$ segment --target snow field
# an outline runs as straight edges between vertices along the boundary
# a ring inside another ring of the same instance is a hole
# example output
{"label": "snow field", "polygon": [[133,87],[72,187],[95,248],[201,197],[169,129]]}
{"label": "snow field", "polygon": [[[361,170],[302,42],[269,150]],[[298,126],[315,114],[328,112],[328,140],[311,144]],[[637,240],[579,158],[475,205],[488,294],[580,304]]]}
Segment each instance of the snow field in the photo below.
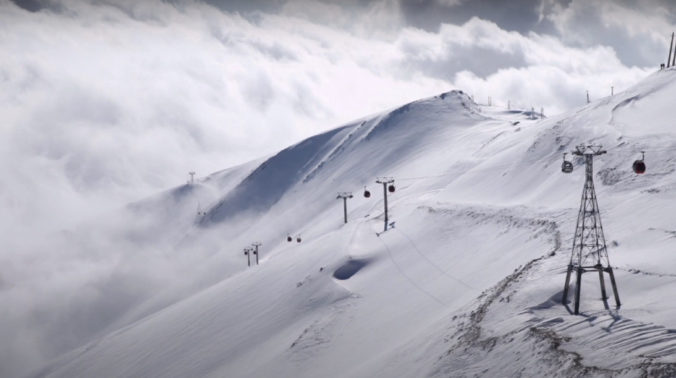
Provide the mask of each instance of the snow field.
{"label": "snow field", "polygon": [[[45,367],[37,375],[55,377],[131,376],[158,377],[211,376],[251,377],[274,376],[302,377],[521,376],[667,376],[675,374],[676,316],[671,293],[676,289],[676,229],[672,224],[676,165],[669,152],[676,143],[670,124],[669,95],[676,91],[673,69],[653,75],[635,87],[565,115],[535,121],[520,113],[476,106],[463,92],[453,92],[409,104],[386,114],[362,120],[292,146],[258,165],[249,165],[205,181],[182,195],[182,201],[195,202],[197,195],[209,198],[205,217],[168,223],[159,216],[144,229],[154,231],[166,226],[180,240],[173,254],[190,252],[204,259],[202,289],[176,299],[167,307],[146,316],[156,304],[130,318],[115,331],[103,335]],[[561,155],[581,143],[602,143],[609,153],[595,159],[595,181],[610,258],[615,268],[622,308],[605,307],[600,297],[598,275],[583,276],[581,316],[572,316],[560,301],[583,182],[584,166],[577,158],[573,174],[560,173]],[[391,229],[377,236],[383,230],[382,186],[373,183],[377,176],[394,176],[397,191],[389,195]],[[263,241],[261,264],[248,269],[238,249],[255,240]],[[356,197],[348,201],[350,223],[342,225],[342,201],[335,200],[335,192],[352,190]],[[629,170],[641,150],[646,150],[647,174],[638,177]],[[150,213],[172,207],[166,194],[144,204]],[[303,243],[286,243],[286,235],[302,235]],[[373,193],[370,199],[360,196],[364,185]],[[142,239],[148,244],[160,236],[149,234]]]}

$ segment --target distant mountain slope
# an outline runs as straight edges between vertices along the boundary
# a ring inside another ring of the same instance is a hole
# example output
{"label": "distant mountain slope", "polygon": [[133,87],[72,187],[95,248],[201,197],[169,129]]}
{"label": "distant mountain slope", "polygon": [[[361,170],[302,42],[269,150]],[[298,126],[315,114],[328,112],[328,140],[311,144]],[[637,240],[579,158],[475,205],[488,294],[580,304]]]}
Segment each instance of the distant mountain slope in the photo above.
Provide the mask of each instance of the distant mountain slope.
{"label": "distant mountain slope", "polygon": [[[676,70],[656,73],[629,90],[551,119],[532,119],[528,114],[475,105],[462,91],[450,92],[324,133],[281,151],[261,164],[251,164],[214,191],[204,216],[190,216],[182,231],[176,252],[209,257],[198,264],[210,265],[214,285],[139,320],[132,321],[43,367],[35,377],[187,377],[245,377],[580,376],[673,376],[676,371],[676,310],[669,299],[676,288],[676,229],[673,223],[676,183],[676,134],[669,120],[675,118]],[[560,173],[561,155],[581,143],[602,143],[609,153],[595,159],[595,178],[611,262],[615,267],[623,308],[605,308],[599,297],[598,277],[584,277],[582,315],[572,316],[560,301],[584,177],[582,161],[575,159],[573,174]],[[389,194],[391,228],[383,234],[383,187],[373,182],[378,175],[394,177],[396,190]],[[240,249],[253,241],[263,241],[260,265],[248,268]],[[164,212],[182,193],[168,192],[165,201],[147,203],[148,211]],[[348,190],[356,195],[348,203],[349,224],[342,224],[342,205],[335,193]],[[638,177],[631,170],[631,162],[646,150],[647,173]],[[285,241],[287,235],[302,235],[302,243]],[[360,195],[365,185],[373,192],[370,199]]]}

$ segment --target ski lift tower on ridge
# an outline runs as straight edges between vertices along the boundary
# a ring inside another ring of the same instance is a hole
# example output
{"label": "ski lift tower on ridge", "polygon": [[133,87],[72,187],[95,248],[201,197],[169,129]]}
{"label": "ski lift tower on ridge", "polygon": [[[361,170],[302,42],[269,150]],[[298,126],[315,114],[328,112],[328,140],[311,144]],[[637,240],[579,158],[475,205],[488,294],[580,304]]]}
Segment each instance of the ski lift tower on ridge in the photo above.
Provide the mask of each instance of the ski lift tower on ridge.
{"label": "ski lift tower on ridge", "polygon": [[603,272],[608,273],[612,287],[617,308],[621,305],[613,271],[609,261],[605,239],[601,222],[601,218],[593,181],[593,158],[606,153],[601,146],[590,146],[579,145],[572,154],[578,156],[584,156],[586,165],[586,177],[576,227],[570,261],[568,266],[562,300],[563,305],[567,304],[570,279],[573,271],[576,271],[574,314],[579,314],[580,297],[582,280],[582,274],[586,272],[597,271],[599,275],[602,298],[605,302],[607,297]]}
{"label": "ski lift tower on ridge", "polygon": [[344,216],[344,224],[348,223],[347,212],[347,199],[349,199],[353,198],[353,194],[350,192],[342,192],[337,195],[336,199],[341,199],[343,200]]}
{"label": "ski lift tower on ridge", "polygon": [[251,248],[248,249],[252,250],[254,255],[255,255],[256,261],[256,265],[259,265],[259,247],[263,245],[262,244],[261,242],[253,242]]}
{"label": "ski lift tower on ridge", "polygon": [[391,177],[379,177],[375,182],[383,185],[384,201],[384,231],[387,231],[389,218],[388,217],[388,192],[393,193],[395,192],[394,179]]}

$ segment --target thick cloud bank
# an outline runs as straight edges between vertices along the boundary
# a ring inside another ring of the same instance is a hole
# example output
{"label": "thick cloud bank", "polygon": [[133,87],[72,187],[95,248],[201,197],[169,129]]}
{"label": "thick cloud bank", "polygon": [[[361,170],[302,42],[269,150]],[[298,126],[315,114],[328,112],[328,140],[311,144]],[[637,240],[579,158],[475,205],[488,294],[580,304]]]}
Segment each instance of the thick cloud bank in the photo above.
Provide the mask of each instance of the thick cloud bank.
{"label": "thick cloud bank", "polygon": [[[656,68],[664,57],[656,57],[649,65],[643,64],[666,40],[670,23],[658,13],[634,14],[630,5],[593,6],[588,13],[579,1],[562,5],[555,1],[526,2],[524,12],[549,25],[552,34],[512,29],[478,14],[456,23],[445,23],[425,28],[412,25],[412,3],[395,1],[361,2],[280,1],[258,4],[181,1],[34,1],[0,2],[0,170],[0,298],[4,306],[0,316],[0,376],[18,375],[98,335],[179,273],[186,259],[167,259],[161,244],[142,250],[136,240],[92,234],[88,240],[69,237],[71,230],[86,219],[98,218],[127,203],[186,181],[188,171],[195,170],[201,175],[268,154],[298,140],[356,118],[456,87],[474,95],[479,103],[491,95],[493,104],[543,108],[550,115],[584,104],[587,89],[594,99],[608,95],[612,85],[618,92]],[[438,0],[433,6],[452,11],[472,2]],[[590,39],[589,34],[607,32],[610,43]],[[659,31],[642,29],[645,20],[655,20]],[[641,40],[633,46],[619,52],[613,45]]]}

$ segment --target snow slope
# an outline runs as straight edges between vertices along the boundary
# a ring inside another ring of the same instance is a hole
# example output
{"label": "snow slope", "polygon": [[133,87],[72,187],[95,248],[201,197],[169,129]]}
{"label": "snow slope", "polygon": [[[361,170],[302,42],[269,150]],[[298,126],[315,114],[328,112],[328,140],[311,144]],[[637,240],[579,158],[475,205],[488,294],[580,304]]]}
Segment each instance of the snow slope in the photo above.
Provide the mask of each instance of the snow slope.
{"label": "snow slope", "polygon": [[[676,229],[673,225],[676,159],[669,153],[676,147],[676,135],[670,123],[676,112],[670,104],[676,93],[676,70],[655,73],[633,88],[558,117],[532,120],[528,114],[475,105],[465,93],[454,91],[406,105],[391,112],[358,121],[291,146],[276,155],[132,206],[134,210],[154,214],[135,233],[147,243],[155,242],[164,228],[175,253],[195,253],[193,274],[204,274],[182,300],[170,299],[137,307],[86,345],[68,353],[32,374],[37,377],[245,377],[600,376],[676,376],[676,308],[672,299],[676,284]],[[583,183],[583,161],[576,160],[573,174],[560,173],[561,154],[581,143],[602,144],[609,153],[595,159],[595,180],[607,239],[623,305],[619,310],[601,301],[596,277],[583,279],[581,315],[575,316],[559,302]],[[374,183],[377,176],[392,176],[398,189],[389,196],[391,229],[383,234],[382,186]],[[263,242],[260,265],[248,268],[240,249],[255,241]],[[336,200],[336,192],[348,190],[357,194],[348,202],[349,224],[342,224],[342,201]],[[645,149],[648,172],[640,177],[631,172],[631,163]],[[193,207],[199,199],[206,213],[195,218]],[[287,243],[286,234],[303,236],[303,243]],[[364,185],[372,191],[371,199],[360,195]]]}

